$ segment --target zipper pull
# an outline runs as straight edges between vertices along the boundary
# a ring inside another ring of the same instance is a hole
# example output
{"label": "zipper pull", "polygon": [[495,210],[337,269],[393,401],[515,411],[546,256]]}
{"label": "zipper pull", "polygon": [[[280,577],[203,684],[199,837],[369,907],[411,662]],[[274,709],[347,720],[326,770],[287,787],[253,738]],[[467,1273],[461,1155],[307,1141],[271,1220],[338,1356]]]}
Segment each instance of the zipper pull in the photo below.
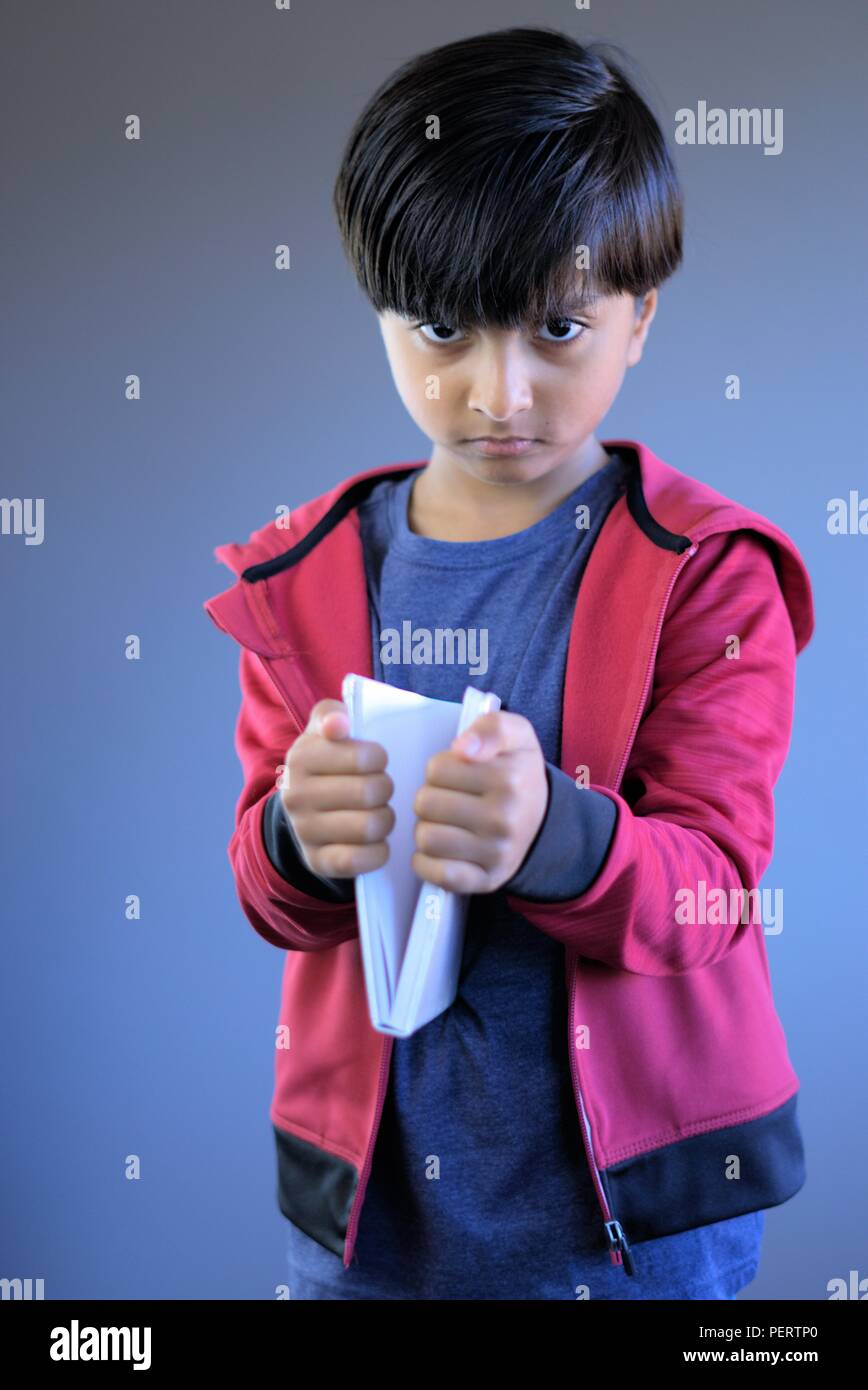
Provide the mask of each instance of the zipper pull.
{"label": "zipper pull", "polygon": [[612,1264],[623,1264],[625,1274],[635,1277],[635,1265],[630,1247],[623,1229],[617,1220],[605,1222],[605,1226]]}

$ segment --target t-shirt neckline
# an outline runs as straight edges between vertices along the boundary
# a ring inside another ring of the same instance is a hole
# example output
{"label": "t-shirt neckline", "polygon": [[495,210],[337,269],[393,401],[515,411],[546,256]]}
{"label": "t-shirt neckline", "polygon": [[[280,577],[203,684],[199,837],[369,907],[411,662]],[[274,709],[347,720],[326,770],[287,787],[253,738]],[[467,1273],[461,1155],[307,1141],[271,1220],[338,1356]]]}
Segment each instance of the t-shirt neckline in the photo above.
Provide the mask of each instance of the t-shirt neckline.
{"label": "t-shirt neckline", "polygon": [[588,501],[588,496],[620,474],[621,457],[616,450],[607,449],[609,460],[587,477],[549,514],[530,526],[505,536],[473,541],[451,541],[419,535],[410,528],[408,517],[411,490],[422,469],[415,469],[390,488],[388,496],[388,518],[391,548],[396,552],[416,561],[449,566],[497,564],[532,552],[544,545],[550,545],[558,534],[562,536],[567,533],[566,523],[578,506]]}

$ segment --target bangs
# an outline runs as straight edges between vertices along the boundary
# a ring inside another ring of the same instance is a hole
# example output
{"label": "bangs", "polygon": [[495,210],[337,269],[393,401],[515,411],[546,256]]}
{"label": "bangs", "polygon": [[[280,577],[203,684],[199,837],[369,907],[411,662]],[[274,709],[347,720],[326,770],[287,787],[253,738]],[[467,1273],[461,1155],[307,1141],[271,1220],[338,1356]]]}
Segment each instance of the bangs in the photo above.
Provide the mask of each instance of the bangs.
{"label": "bangs", "polygon": [[511,28],[447,45],[406,63],[376,93],[358,119],[347,145],[332,197],[343,244],[359,284],[377,311],[464,329],[492,327],[518,329],[589,308],[597,296],[626,293],[641,296],[676,270],[682,256],[682,209],[677,177],[656,119],[617,66],[555,31]]}

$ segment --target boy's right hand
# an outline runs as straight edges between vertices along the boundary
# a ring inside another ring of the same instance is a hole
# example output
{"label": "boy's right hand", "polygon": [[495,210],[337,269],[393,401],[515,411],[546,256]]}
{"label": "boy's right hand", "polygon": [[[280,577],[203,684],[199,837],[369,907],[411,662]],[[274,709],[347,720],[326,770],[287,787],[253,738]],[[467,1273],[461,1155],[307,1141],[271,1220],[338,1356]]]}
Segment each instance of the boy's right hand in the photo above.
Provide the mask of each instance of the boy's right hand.
{"label": "boy's right hand", "polygon": [[321,877],[348,878],[380,868],[390,856],[386,838],[395,825],[395,815],[388,803],[394,791],[394,782],[385,771],[387,756],[385,748],[378,742],[349,738],[349,716],[343,701],[328,699],[317,702],[311,711],[307,727],[287,752],[281,787],[281,802],[309,868]]}

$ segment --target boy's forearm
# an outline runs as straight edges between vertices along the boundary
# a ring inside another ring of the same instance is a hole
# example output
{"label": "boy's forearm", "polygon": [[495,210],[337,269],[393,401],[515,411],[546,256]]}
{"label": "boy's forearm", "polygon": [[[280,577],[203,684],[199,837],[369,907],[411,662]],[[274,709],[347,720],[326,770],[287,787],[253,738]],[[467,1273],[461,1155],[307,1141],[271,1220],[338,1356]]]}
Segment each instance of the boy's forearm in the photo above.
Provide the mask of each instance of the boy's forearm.
{"label": "boy's forearm", "polygon": [[[617,811],[611,799],[591,789],[579,795],[573,781],[563,771],[547,761],[546,768],[550,796],[542,824],[519,869],[504,887],[508,890],[544,902],[566,901],[586,891],[599,871],[611,841]],[[356,899],[354,878],[332,878],[312,872],[305,863],[299,845],[277,790],[267,800],[262,819],[263,840],[271,864],[290,885],[327,903],[352,903]]]}
{"label": "boy's forearm", "polygon": [[570,900],[586,892],[596,878],[605,859],[614,831],[617,812],[612,799],[595,790],[578,788],[563,770],[546,760],[546,772],[549,790],[547,809],[539,830],[520,867],[502,889],[525,899],[548,903]]}
{"label": "boy's forearm", "polygon": [[[549,798],[543,822],[519,869],[503,888],[527,899],[550,903],[572,899],[587,891],[597,875],[608,851],[616,820],[616,807],[610,798],[594,790],[579,790],[564,771],[546,762]],[[279,791],[274,791],[267,800],[262,813],[262,837],[270,864],[287,884],[327,904],[353,904],[355,900],[354,878],[331,878],[313,873],[305,864],[297,841],[282,805]]]}
{"label": "boy's forearm", "polygon": [[[745,928],[727,914],[722,924],[688,924],[678,921],[678,893],[704,884],[723,891],[729,903],[731,893],[743,887],[737,864],[705,831],[654,816],[637,815],[621,795],[607,791],[616,813],[615,829],[603,866],[590,888],[569,901],[537,902],[509,892],[506,903],[546,933],[589,958],[636,974],[669,975],[712,964],[726,954]],[[746,883],[757,879],[747,857],[739,857]]]}
{"label": "boy's forearm", "polygon": [[[547,761],[546,768],[549,790],[547,812],[521,866],[504,887],[529,899],[551,902],[570,899],[586,891],[599,871],[611,841],[617,812],[611,798],[590,789],[580,796],[572,780],[563,771]],[[283,807],[278,790],[270,796],[263,814],[263,837],[270,862],[289,884],[325,901],[347,903],[355,900],[354,878],[332,878],[314,873],[305,864],[298,842]]]}
{"label": "boy's forearm", "polygon": [[266,849],[264,823],[270,794],[262,797],[243,812],[228,846],[228,854],[241,907],[252,926],[268,942],[282,949],[314,951],[329,949],[359,935],[355,901],[341,902],[310,893],[286,880],[272,862]]}
{"label": "boy's forearm", "polygon": [[326,901],[346,903],[353,902],[355,898],[355,882],[353,878],[330,878],[312,872],[304,862],[299,844],[283,807],[279,791],[275,791],[266,804],[262,821],[264,842],[270,861],[287,882],[307,893]]}

